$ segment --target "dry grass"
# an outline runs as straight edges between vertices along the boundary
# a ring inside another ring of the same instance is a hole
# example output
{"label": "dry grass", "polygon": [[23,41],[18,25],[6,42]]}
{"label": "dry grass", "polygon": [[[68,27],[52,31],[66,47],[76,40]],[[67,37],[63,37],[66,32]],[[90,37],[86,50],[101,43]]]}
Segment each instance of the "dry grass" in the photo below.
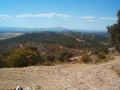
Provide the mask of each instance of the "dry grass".
{"label": "dry grass", "polygon": [[100,59],[96,57],[95,62],[96,63],[109,62],[107,61],[113,60],[116,58],[113,56],[107,55],[105,59]]}
{"label": "dry grass", "polygon": [[54,63],[49,61],[45,61],[44,64],[46,66],[54,66]]}

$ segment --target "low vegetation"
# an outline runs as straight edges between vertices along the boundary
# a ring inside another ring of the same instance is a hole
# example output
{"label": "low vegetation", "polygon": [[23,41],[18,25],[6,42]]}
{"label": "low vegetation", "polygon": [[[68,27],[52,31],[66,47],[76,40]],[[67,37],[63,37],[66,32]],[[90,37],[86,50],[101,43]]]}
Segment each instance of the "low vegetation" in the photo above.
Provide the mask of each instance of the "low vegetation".
{"label": "low vegetation", "polygon": [[94,64],[103,62],[107,62],[111,60],[114,60],[114,56],[113,55],[109,55],[104,52],[100,52],[98,53],[93,55],[83,54],[81,60],[81,61],[85,63],[94,63]]}
{"label": "low vegetation", "polygon": [[93,62],[92,61],[91,57],[87,54],[83,54],[82,57],[82,62],[87,63]]}
{"label": "low vegetation", "polygon": [[104,52],[99,52],[97,55],[99,59],[105,59],[106,57],[106,53]]}
{"label": "low vegetation", "polygon": [[49,55],[47,56],[46,57],[46,61],[54,62],[55,60],[55,56],[53,55]]}
{"label": "low vegetation", "polygon": [[49,61],[45,61],[43,65],[48,66],[54,66],[54,62]]}
{"label": "low vegetation", "polygon": [[6,64],[6,60],[4,59],[2,54],[0,54],[0,68],[6,67],[7,65]]}
{"label": "low vegetation", "polygon": [[58,58],[59,61],[64,62],[70,62],[70,58],[74,56],[73,55],[72,53],[69,53],[66,51],[61,53],[60,54]]}
{"label": "low vegetation", "polygon": [[57,58],[53,55],[49,55],[45,56],[46,55],[40,56],[40,55],[37,51],[37,49],[36,48],[32,48],[28,47],[29,48],[23,48],[17,49],[13,51],[8,54],[2,53],[4,54],[0,54],[0,68],[7,67],[25,67],[31,65],[42,65],[49,66],[53,66],[56,61],[56,63],[60,62],[58,63],[63,62],[69,62],[71,57],[73,56],[73,54],[66,52],[68,51],[63,52],[62,51],[58,57],[58,60],[55,59]]}

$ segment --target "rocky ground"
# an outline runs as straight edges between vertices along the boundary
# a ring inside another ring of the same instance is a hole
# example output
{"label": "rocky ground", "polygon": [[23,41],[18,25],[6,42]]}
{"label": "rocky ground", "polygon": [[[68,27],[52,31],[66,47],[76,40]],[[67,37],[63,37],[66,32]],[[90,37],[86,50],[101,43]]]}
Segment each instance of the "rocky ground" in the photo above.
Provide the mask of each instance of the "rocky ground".
{"label": "rocky ground", "polygon": [[64,65],[46,66],[34,66],[22,68],[1,68],[0,71],[0,90],[12,90],[12,88],[17,88],[15,87],[19,86],[23,87],[23,90],[120,90],[120,78],[115,71],[115,70],[112,69],[112,67],[117,66],[120,68],[120,56],[116,56],[114,60],[108,62],[97,64],[72,64]]}

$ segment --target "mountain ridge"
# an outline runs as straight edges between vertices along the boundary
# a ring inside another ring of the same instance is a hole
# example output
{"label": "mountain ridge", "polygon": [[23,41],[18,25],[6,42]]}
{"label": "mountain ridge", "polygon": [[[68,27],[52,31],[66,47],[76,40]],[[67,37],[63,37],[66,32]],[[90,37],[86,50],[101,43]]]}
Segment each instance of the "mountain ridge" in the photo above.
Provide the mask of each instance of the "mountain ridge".
{"label": "mountain ridge", "polygon": [[0,27],[0,31],[22,31],[26,32],[37,31],[59,31],[57,32],[62,31],[68,31],[81,32],[108,32],[105,30],[96,30],[82,29],[72,29],[61,27],[52,27],[48,28],[40,27],[33,28],[21,27]]}
{"label": "mountain ridge", "polygon": [[[73,32],[69,31],[71,32],[63,32],[59,33],[51,31],[45,31],[41,32],[37,32],[25,33],[25,34],[14,37],[8,39],[2,40],[0,41],[0,45],[5,44],[14,43],[18,43],[33,42],[38,42],[51,43],[64,45],[70,47],[78,47],[83,44],[86,43],[96,43],[101,44],[98,42],[105,42],[107,41],[107,37],[95,34],[87,33]],[[81,41],[75,40],[77,39],[81,40]],[[83,43],[82,41],[83,39],[84,41]],[[82,40],[81,39],[82,36]]]}

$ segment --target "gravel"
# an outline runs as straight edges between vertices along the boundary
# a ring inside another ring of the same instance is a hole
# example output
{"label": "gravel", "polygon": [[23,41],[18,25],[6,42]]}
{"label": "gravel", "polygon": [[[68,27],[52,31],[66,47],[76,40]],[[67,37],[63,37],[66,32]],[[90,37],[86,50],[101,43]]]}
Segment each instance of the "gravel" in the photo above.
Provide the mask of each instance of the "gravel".
{"label": "gravel", "polygon": [[107,62],[99,64],[67,64],[63,65],[47,66],[33,66],[22,68],[0,68],[0,90],[16,90],[14,89],[18,86],[20,86],[24,89],[22,90],[120,90],[120,77],[115,73],[113,69],[111,69],[114,65],[120,66],[120,56],[116,56],[114,60]]}

